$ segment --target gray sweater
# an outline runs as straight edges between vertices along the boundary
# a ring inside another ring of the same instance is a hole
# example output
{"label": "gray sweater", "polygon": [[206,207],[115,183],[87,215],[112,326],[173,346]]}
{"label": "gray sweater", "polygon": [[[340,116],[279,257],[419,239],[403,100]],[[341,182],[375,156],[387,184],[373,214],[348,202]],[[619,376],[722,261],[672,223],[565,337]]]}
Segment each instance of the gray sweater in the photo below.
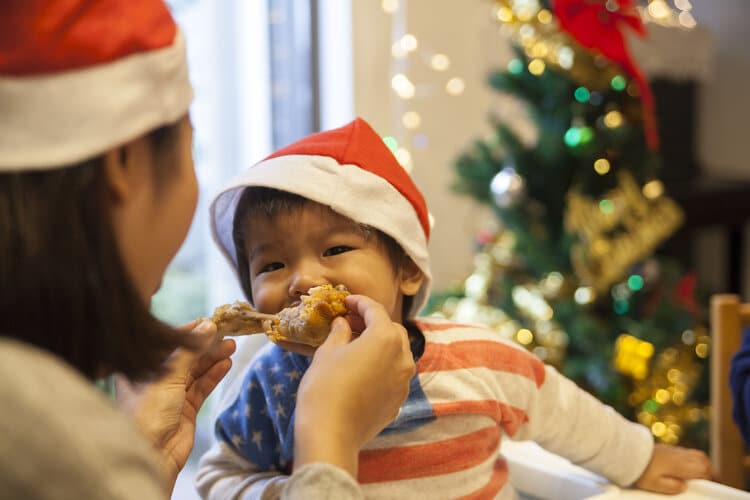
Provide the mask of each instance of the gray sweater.
{"label": "gray sweater", "polygon": [[[0,336],[0,498],[31,500],[96,499],[121,500],[167,499],[154,451],[127,416],[119,412],[106,397],[69,365],[55,356],[31,346]],[[315,500],[334,498],[344,500],[361,498],[361,491],[353,478],[343,471],[327,464],[312,464],[295,471],[283,489],[282,498]]]}

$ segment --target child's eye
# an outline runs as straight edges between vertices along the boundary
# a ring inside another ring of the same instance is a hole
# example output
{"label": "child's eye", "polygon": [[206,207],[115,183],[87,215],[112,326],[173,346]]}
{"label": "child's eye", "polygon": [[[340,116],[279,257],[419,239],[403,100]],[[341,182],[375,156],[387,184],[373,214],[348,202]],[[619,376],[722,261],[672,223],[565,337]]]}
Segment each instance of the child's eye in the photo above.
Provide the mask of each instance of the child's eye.
{"label": "child's eye", "polygon": [[337,245],[326,250],[323,255],[326,256],[332,256],[347,252],[353,249],[354,248],[344,245]]}
{"label": "child's eye", "polygon": [[258,274],[275,271],[284,267],[282,263],[280,262],[273,262],[263,266],[259,269]]}

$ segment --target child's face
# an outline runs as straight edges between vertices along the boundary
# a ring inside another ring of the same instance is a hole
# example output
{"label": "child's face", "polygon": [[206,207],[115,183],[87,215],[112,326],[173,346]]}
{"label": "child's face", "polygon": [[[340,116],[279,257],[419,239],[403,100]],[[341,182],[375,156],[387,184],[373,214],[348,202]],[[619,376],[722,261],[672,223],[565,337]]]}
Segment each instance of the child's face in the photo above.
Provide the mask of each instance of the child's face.
{"label": "child's face", "polygon": [[389,313],[393,321],[401,322],[403,294],[416,294],[423,278],[415,265],[406,264],[395,270],[384,244],[380,242],[375,234],[367,234],[361,227],[324,206],[309,202],[302,207],[270,217],[254,216],[247,221],[245,248],[249,261],[248,265],[254,305],[260,312],[275,313],[299,301],[299,297],[307,292],[309,288],[323,284],[343,284],[354,294],[366,295],[382,304]]}

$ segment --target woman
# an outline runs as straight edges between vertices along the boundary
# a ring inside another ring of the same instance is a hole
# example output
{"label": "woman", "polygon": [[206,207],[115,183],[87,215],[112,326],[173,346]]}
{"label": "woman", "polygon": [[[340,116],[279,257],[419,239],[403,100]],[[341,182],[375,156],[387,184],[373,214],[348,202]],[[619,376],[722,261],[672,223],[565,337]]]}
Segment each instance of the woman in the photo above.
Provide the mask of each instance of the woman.
{"label": "woman", "polygon": [[[0,434],[0,489],[11,498],[165,498],[192,448],[196,413],[206,396],[229,370],[233,341],[215,342],[215,326],[209,322],[172,329],[149,313],[150,296],[158,289],[166,267],[186,236],[196,206],[197,186],[191,155],[192,132],[187,112],[192,93],[187,77],[182,37],[161,0],[13,0],[5,3],[0,18],[0,364]],[[352,323],[362,334],[353,341],[350,325],[340,322],[317,353],[300,390],[297,412],[295,471],[282,496],[289,498],[359,497],[357,482],[340,468],[356,459],[359,448],[393,418],[406,394],[414,367],[404,332],[391,323],[381,306],[363,298],[358,304],[359,318]],[[137,380],[161,376],[147,390],[134,425],[93,388],[93,379],[117,372]],[[370,384],[365,398],[360,388],[377,376],[380,384]]]}

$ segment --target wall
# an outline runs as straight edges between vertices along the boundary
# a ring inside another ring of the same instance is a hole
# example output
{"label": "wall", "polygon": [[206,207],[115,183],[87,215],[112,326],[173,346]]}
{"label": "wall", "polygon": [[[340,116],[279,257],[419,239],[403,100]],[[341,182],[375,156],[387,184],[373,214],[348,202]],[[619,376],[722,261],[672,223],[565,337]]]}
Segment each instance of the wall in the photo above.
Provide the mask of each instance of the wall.
{"label": "wall", "polygon": [[[457,154],[475,138],[487,132],[486,118],[497,97],[491,93],[485,84],[486,69],[490,61],[507,59],[507,48],[490,17],[491,3],[486,1],[414,0],[408,2],[408,31],[416,35],[422,49],[446,54],[451,59],[451,67],[443,74],[438,74],[421,63],[413,64],[407,74],[417,86],[417,96],[404,106],[391,89],[391,17],[382,11],[379,1],[353,1],[355,112],[370,121],[379,133],[395,135],[401,129],[400,118],[402,111],[415,110],[422,116],[421,131],[429,137],[429,147],[422,150],[412,148],[414,167],[412,174],[423,191],[436,222],[430,244],[436,290],[462,281],[470,270],[473,255],[472,240],[481,223],[489,217],[489,210],[451,192],[450,185],[453,180],[452,163]],[[462,96],[449,96],[441,89],[449,76],[460,76],[468,84]]]}
{"label": "wall", "polygon": [[[695,16],[699,23],[711,32],[714,38],[715,50],[713,78],[702,85],[699,102],[698,156],[704,171],[712,175],[733,178],[750,179],[750,158],[745,150],[748,139],[750,112],[750,51],[747,44],[747,37],[750,32],[748,25],[750,18],[750,3],[745,0],[693,0]],[[699,259],[697,268],[700,278],[711,290],[724,290],[726,262],[725,258],[727,241],[718,229],[708,229],[697,238],[695,252]],[[750,297],[750,255],[745,255],[744,298]],[[750,235],[746,231],[745,241],[750,241]]]}

